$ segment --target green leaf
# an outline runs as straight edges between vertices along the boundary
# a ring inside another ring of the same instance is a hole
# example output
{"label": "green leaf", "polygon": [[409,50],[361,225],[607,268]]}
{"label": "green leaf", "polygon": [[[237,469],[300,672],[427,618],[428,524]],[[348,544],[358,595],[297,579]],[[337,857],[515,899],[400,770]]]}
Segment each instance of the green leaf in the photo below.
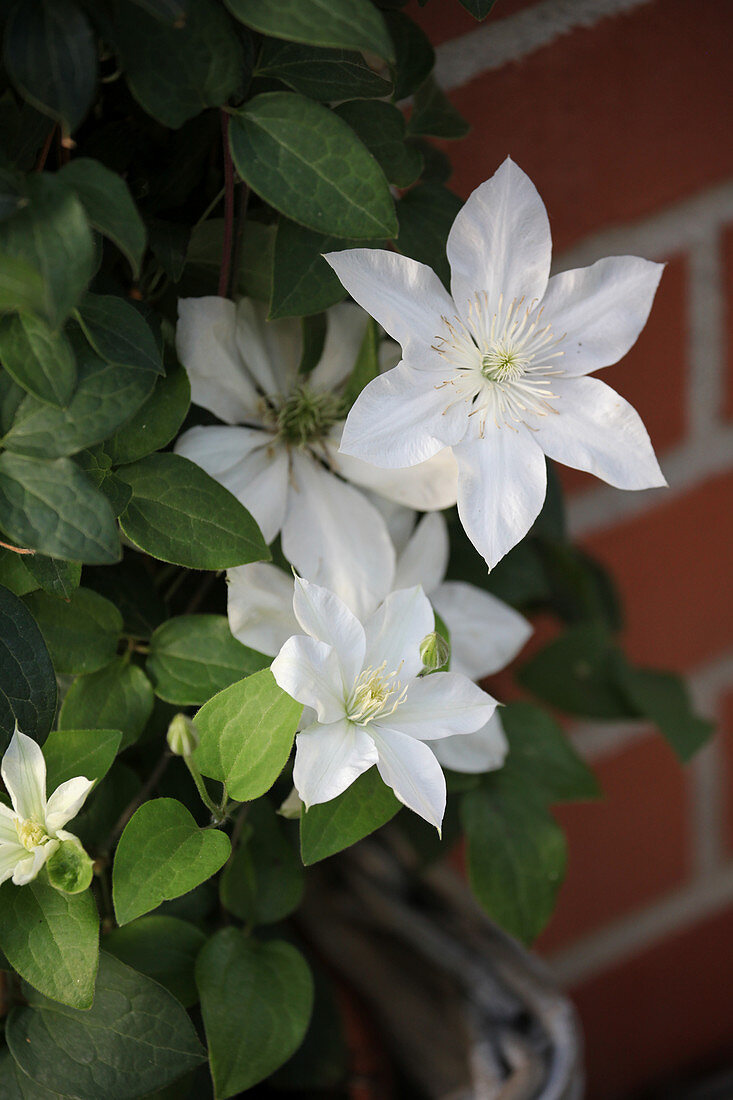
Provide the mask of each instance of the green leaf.
{"label": "green leaf", "polygon": [[125,827],[117,847],[113,869],[113,896],[115,912],[119,924],[123,925],[156,908],[163,902],[187,893],[216,873],[228,859],[231,849],[229,838],[217,829],[200,829],[189,811],[177,799],[159,798],[144,803],[134,814]]}
{"label": "green leaf", "polygon": [[190,4],[190,0],[132,0],[161,21],[173,25],[180,25],[185,21]]}
{"label": "green leaf", "polygon": [[635,708],[629,705],[615,678],[619,652],[606,628],[596,624],[585,624],[570,629],[541,650],[520,669],[517,675],[520,683],[540,699],[567,712],[590,717],[611,719],[635,717],[637,713]]}
{"label": "green leaf", "polygon": [[108,564],[118,561],[121,555],[120,543],[114,516],[107,500],[70,459],[46,461],[7,452],[0,454],[0,528],[18,545],[38,550],[53,557],[96,564]]}
{"label": "green leaf", "polygon": [[40,400],[62,408],[69,403],[76,383],[76,365],[73,349],[63,332],[53,330],[43,319],[32,314],[14,314],[0,318],[0,358],[4,367],[16,382],[28,392]]}
{"label": "green leaf", "polygon": [[450,190],[437,184],[420,184],[406,193],[398,204],[399,236],[397,242],[400,252],[433,268],[446,286],[450,283],[450,269],[446,254],[446,243],[449,232],[457,214],[462,206],[461,200]]}
{"label": "green leaf", "polygon": [[126,183],[121,176],[107,168],[98,161],[90,158],[80,157],[71,161],[60,170],[59,177],[75,191],[85,210],[88,219],[93,228],[113,242],[128,259],[134,276],[138,279],[146,242],[146,230]]}
{"label": "green leaf", "polygon": [[121,748],[126,748],[140,736],[152,712],[154,699],[152,686],[142,670],[123,657],[115,660],[99,671],[77,678],[66,693],[59,715],[59,729],[119,729],[123,733]]}
{"label": "green leaf", "polygon": [[394,101],[399,101],[413,94],[423,83],[432,71],[435,63],[435,52],[424,31],[403,12],[393,11],[384,14],[395,49],[395,63],[393,70],[395,83],[393,97]]}
{"label": "green leaf", "polygon": [[41,592],[30,593],[24,601],[38,624],[48,647],[56,672],[77,674],[95,671],[110,663],[115,656],[118,642],[123,626],[122,616],[113,604],[90,589],[79,588],[66,600]]}
{"label": "green leaf", "polygon": [[482,21],[491,11],[497,0],[458,0],[462,5],[477,21]]}
{"label": "green leaf", "polygon": [[525,702],[516,702],[501,709],[500,718],[510,746],[510,751],[505,767],[521,780],[544,794],[548,804],[553,803],[598,798],[601,793],[596,777],[573,748],[562,728],[546,712]]}
{"label": "green leaf", "polygon": [[241,294],[263,302],[269,302],[272,290],[272,270],[277,226],[250,220],[246,222],[241,250],[240,269],[238,273],[238,287]]}
{"label": "green leaf", "polygon": [[287,217],[317,231],[342,237],[374,239],[396,236],[397,225],[388,184],[380,167],[351,129],[334,112],[293,92],[272,92],[256,96],[232,116],[229,133],[232,157],[240,175],[259,195]]}
{"label": "green leaf", "polygon": [[45,996],[79,1009],[88,1009],[92,1004],[98,960],[98,914],[91,892],[66,896],[39,878],[20,888],[7,881],[0,888],[0,945],[14,968],[28,983]]}
{"label": "green leaf", "polygon": [[31,1081],[14,1061],[6,1046],[0,1053],[0,1080],[4,1087],[3,1100],[66,1100],[57,1092],[48,1090]]}
{"label": "green leaf", "polygon": [[79,586],[81,574],[81,563],[64,561],[36,553],[27,557],[24,565],[40,587],[46,592],[64,599],[69,598],[74,590]]}
{"label": "green leaf", "polygon": [[36,1083],[80,1100],[127,1100],[147,1094],[176,1080],[180,1075],[204,1061],[204,1054],[190,1019],[179,1002],[162,986],[102,951],[92,1008],[85,1012],[55,1004],[29,992],[29,1008],[14,1008],[8,1023],[7,1038],[11,1053],[22,1070]]}
{"label": "green leaf", "polygon": [[623,694],[638,715],[650,719],[659,729],[681,761],[686,762],[704,745],[714,731],[714,724],[693,712],[687,687],[682,679],[673,673],[647,668],[634,667],[620,655],[617,663],[615,681]]}
{"label": "green leaf", "polygon": [[195,720],[200,739],[194,758],[203,775],[226,782],[230,796],[239,801],[251,801],[268,791],[288,760],[302,707],[278,687],[270,670],[266,668],[231,686],[215,696],[199,710]]}
{"label": "green leaf", "polygon": [[78,309],[80,323],[87,338],[99,356],[108,362],[119,366],[132,367],[159,375],[164,374],[161,354],[152,331],[138,310],[124,299],[115,296],[86,294]]}
{"label": "green leaf", "polygon": [[247,1089],[268,1076],[292,1055],[302,1041],[308,1025],[313,1003],[313,982],[307,963],[292,944],[274,940],[261,943],[233,928],[218,931],[201,950],[196,965],[196,980],[200,991],[202,1013],[210,1055],[211,1069],[217,1100],[225,1100]]}
{"label": "green leaf", "polygon": [[51,4],[38,0],[20,0],[12,10],[5,29],[4,50],[4,63],[10,77],[20,94],[42,112],[63,123],[65,131],[73,131],[81,123],[90,108],[95,91],[97,78],[97,53],[94,35],[84,12],[69,0],[56,0]]}
{"label": "green leaf", "polygon": [[407,127],[410,136],[429,136],[446,139],[458,139],[466,136],[470,129],[470,125],[461,115],[438,85],[432,78],[428,78],[415,94],[413,109]]}
{"label": "green leaf", "polygon": [[254,672],[269,666],[271,659],[248,648],[233,637],[226,617],[212,614],[193,614],[172,618],[160,626],[152,636],[146,668],[159,697],[178,706],[201,705],[207,702],[213,695]]}
{"label": "green leaf", "polygon": [[345,247],[345,243],[341,238],[324,236],[281,216],[278,224],[273,257],[270,307],[268,319],[272,320],[285,317],[310,315],[321,312],[343,299],[347,293],[332,268],[323,258],[322,253]]}
{"label": "green leaf", "polygon": [[226,0],[227,6],[237,19],[258,32],[272,37],[316,46],[372,52],[387,60],[393,60],[394,52],[390,37],[382,17],[369,0],[282,0],[274,6],[270,0]]}
{"label": "green leaf", "polygon": [[231,493],[191,461],[176,454],[164,453],[152,455],[120,470],[118,475],[132,488],[132,498],[120,521],[124,534],[141,550],[159,559],[190,568],[217,570],[258,560],[268,560],[269,553],[260,531],[251,515]]}
{"label": "green leaf", "polygon": [[338,105],[336,112],[354,131],[379,163],[389,182],[400,188],[408,187],[419,178],[423,165],[422,155],[414,146],[406,144],[406,126],[403,114],[394,105],[384,102],[372,103],[354,101]]}
{"label": "green leaf", "polygon": [[190,406],[190,386],[185,369],[176,363],[168,366],[165,376],[158,379],[151,395],[131,418],[114,434],[105,441],[104,448],[114,465],[132,463],[165,446],[177,435]]}
{"label": "green leaf", "polygon": [[24,562],[34,555],[21,555],[15,552],[0,548],[0,586],[4,587],[17,596],[23,596],[37,589],[39,585]]}
{"label": "green leaf", "polygon": [[593,621],[611,630],[619,630],[623,624],[619,597],[609,573],[596,561],[579,548],[566,543],[540,538],[536,543],[547,575],[551,605],[565,622],[571,623]]}
{"label": "green leaf", "polygon": [[102,441],[137,411],[151,393],[155,383],[153,372],[128,366],[120,366],[106,361],[98,356],[78,333],[72,340],[77,360],[78,384],[68,407],[60,409],[47,404],[30,395],[26,396],[19,408],[12,426],[3,439],[3,443],[9,450],[39,458],[55,458],[68,456]]}
{"label": "green leaf", "polygon": [[12,736],[16,722],[21,731],[42,744],[51,727],[55,712],[57,695],[56,680],[50,656],[40,630],[24,603],[6,588],[0,588],[0,751],[4,752]]}
{"label": "green leaf", "polygon": [[294,43],[286,43],[273,38],[265,38],[263,42],[256,70],[256,75],[278,79],[303,95],[326,103],[345,100],[381,98],[391,93],[393,85],[367,66],[360,54],[343,50],[331,50]]}
{"label": "green leaf", "polygon": [[302,860],[305,865],[311,865],[350,846],[388,822],[402,806],[391,790],[383,782],[376,768],[371,768],[363,774],[340,795],[328,802],[312,806],[301,814],[300,835]]}
{"label": "green leaf", "polygon": [[565,872],[566,852],[563,833],[549,813],[543,800],[520,779],[500,771],[488,777],[482,786],[461,795],[461,818],[467,841],[467,858],[469,878],[473,892],[486,912],[506,930],[529,944],[540,932],[552,914],[556,894]]}
{"label": "green leaf", "polygon": [[367,324],[364,337],[354,366],[347,380],[344,392],[344,400],[348,408],[353,404],[366,385],[380,374],[379,351],[379,328],[376,322],[370,318]]}
{"label": "green leaf", "polygon": [[0,235],[0,311],[16,310],[23,311],[31,311],[37,314],[44,314],[46,309],[46,294],[43,279],[40,273],[32,264],[15,254],[5,252]]}
{"label": "green leaf", "polygon": [[115,929],[106,936],[104,942],[105,950],[127,965],[160,983],[167,989],[187,1008],[195,1004],[199,999],[194,977],[194,969],[196,956],[206,941],[206,935],[193,924],[177,918],[161,915],[153,915],[140,918],[122,928]]}
{"label": "green leaf", "polygon": [[[0,253],[17,263],[17,281],[34,299],[37,291],[36,281],[28,277],[28,265],[38,273],[44,282],[42,307],[36,310],[54,327],[58,327],[72,310],[93,275],[95,250],[91,231],[82,204],[74,193],[56,175],[41,173],[26,178],[27,204],[12,217],[0,223]],[[8,292],[11,296],[15,293],[10,285]],[[28,303],[26,308],[36,308]]]}
{"label": "green leaf", "polygon": [[220,880],[220,899],[225,908],[248,925],[270,924],[282,920],[298,908],[304,889],[303,871],[298,855],[285,832],[285,823],[278,816],[267,799],[261,798],[250,804],[246,822],[240,841],[224,871]]}
{"label": "green leaf", "polygon": [[208,107],[221,107],[236,92],[242,90],[246,78],[245,59],[241,41],[227,13],[213,0],[196,0],[187,10],[185,22],[170,26],[128,4],[118,6],[112,29],[114,43],[121,56],[122,66],[131,92],[142,108],[164,125],[176,129]]}
{"label": "green leaf", "polygon": [[112,765],[120,746],[122,735],[121,730],[103,729],[59,729],[51,732],[43,745],[43,752],[47,770],[47,791],[50,793],[67,780],[80,776],[97,782],[104,777]]}

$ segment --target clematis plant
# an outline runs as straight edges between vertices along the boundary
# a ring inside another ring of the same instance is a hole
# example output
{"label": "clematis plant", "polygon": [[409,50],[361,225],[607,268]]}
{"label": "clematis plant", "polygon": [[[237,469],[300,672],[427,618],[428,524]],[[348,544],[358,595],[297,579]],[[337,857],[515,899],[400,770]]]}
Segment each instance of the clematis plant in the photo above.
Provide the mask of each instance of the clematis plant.
{"label": "clematis plant", "polygon": [[290,637],[270,666],[279,686],[315,713],[297,735],[293,782],[306,808],[336,798],[373,764],[401,802],[440,830],[446,801],[445,777],[435,756],[424,742],[453,735],[472,733],[486,724],[497,705],[494,699],[460,673],[438,672],[422,678],[421,642],[434,630],[434,613],[420,585],[391,593],[363,625],[336,594],[296,577],[292,610],[306,635]]}
{"label": "clematis plant", "polygon": [[666,484],[639,416],[625,400],[589,373],[616,362],[631,348],[646,322],[663,266],[634,256],[606,258],[587,268],[563,272],[549,279],[551,240],[546,209],[529,177],[508,158],[493,177],[474,191],[454,221],[446,245],[452,273],[450,296],[432,270],[410,258],[376,249],[354,249],[325,255],[346,289],[401,345],[404,358],[395,368],[369,383],[350,410],[341,441],[341,451],[386,468],[411,467],[452,446],[459,467],[458,512],[467,534],[491,568],[526,534],[541,508],[546,492],[545,456],[596,475],[622,489],[643,489]]}

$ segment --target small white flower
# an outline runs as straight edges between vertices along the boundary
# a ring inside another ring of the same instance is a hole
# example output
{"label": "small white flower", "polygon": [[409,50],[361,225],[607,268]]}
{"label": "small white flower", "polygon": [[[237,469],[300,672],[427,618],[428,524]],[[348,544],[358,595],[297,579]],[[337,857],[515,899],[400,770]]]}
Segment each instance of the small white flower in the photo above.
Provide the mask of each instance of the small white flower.
{"label": "small white flower", "polygon": [[437,673],[421,678],[420,642],[434,629],[434,614],[420,586],[392,593],[363,624],[334,593],[297,577],[293,605],[298,622],[306,634],[289,638],[271,665],[278,686],[314,712],[308,725],[297,734],[293,782],[306,807],[334,799],[375,763],[383,780],[404,804],[440,830],[447,789],[441,767],[426,741],[458,734],[469,734],[486,724],[497,703],[461,673]]}
{"label": "small white flower", "polygon": [[3,757],[0,771],[12,804],[12,810],[0,802],[0,884],[11,877],[15,885],[24,885],[32,881],[64,840],[78,843],[77,838],[62,828],[77,815],[94,783],[84,777],[76,777],[61,784],[47,800],[46,795],[46,765],[41,749],[35,741],[18,731],[17,727]]}
{"label": "small white flower", "polygon": [[336,458],[346,409],[340,392],[354,364],[366,330],[367,315],[352,303],[342,304],[328,311],[325,341],[319,363],[306,377],[298,373],[303,343],[300,319],[266,322],[263,308],[246,299],[237,304],[219,297],[181,299],[176,339],[178,354],[189,375],[193,401],[218,416],[224,425],[192,428],[180,437],[174,448],[228,488],[253,515],[269,544],[280,531],[284,555],[302,575],[319,577],[327,586],[350,592],[352,600],[372,602],[383,574],[394,568],[393,552],[382,517],[356,485],[373,485],[381,493],[422,510],[445,507],[455,501],[456,469],[451,453],[416,470],[389,473],[355,460],[343,464]]}
{"label": "small white flower", "polygon": [[452,270],[450,296],[429,267],[395,253],[370,249],[346,250],[325,256],[349,292],[402,346],[403,362],[365,387],[348,416],[340,447],[344,453],[384,467],[413,466],[452,446],[459,467],[458,508],[466,533],[492,568],[527,532],[541,508],[546,492],[545,457],[591,472],[621,489],[642,489],[666,484],[639,416],[629,404],[600,380],[585,376],[620,359],[635,342],[648,317],[663,266],[635,257],[611,257],[583,269],[567,271],[549,279],[551,240],[546,210],[530,179],[508,158],[493,177],[474,191],[456,218],[446,244]]}

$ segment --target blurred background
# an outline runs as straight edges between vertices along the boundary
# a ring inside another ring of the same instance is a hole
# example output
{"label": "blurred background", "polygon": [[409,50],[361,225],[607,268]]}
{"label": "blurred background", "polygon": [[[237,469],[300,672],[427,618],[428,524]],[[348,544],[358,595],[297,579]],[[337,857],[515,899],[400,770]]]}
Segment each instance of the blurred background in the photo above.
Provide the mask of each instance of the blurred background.
{"label": "blurred background", "polygon": [[[733,312],[727,305],[733,285],[733,147],[730,117],[732,3],[713,0],[499,0],[487,20],[478,25],[456,0],[410,1],[406,9],[437,46],[437,79],[473,129],[463,141],[444,143],[455,169],[449,186],[463,199],[510,155],[533,179],[548,208],[555,247],[555,270],[584,265],[604,255],[636,254],[668,264],[648,324],[632,353],[602,376],[639,409],[671,487],[662,491],[622,493],[563,467],[571,533],[612,571],[625,601],[627,651],[632,660],[686,674],[699,711],[715,720],[720,732],[686,769],[653,729],[635,724],[570,727],[575,742],[595,768],[605,792],[605,801],[561,808],[556,815],[569,835],[569,869],[556,914],[536,946],[575,1000],[585,1032],[589,1100],[687,1096],[690,1081],[733,1064],[733,581]],[[507,679],[497,691],[516,696]]]}

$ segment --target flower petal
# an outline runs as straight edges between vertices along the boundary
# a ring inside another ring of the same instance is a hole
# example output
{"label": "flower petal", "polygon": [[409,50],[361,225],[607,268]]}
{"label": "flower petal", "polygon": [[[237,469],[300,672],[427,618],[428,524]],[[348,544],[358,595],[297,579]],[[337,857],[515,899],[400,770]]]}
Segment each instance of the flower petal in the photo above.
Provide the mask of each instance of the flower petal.
{"label": "flower petal", "polygon": [[599,379],[587,377],[557,379],[553,385],[558,396],[557,415],[543,418],[534,438],[549,457],[568,466],[589,472],[618,488],[627,489],[644,489],[667,485],[660,469],[647,432],[638,414],[628,402]]}
{"label": "flower petal", "polygon": [[498,769],[503,765],[508,751],[508,745],[499,714],[498,709],[481,729],[469,734],[447,738],[428,743],[441,764],[454,771],[475,774]]}
{"label": "flower petal", "polygon": [[317,364],[308,377],[308,385],[313,389],[320,392],[330,392],[336,390],[350,374],[354,366],[363,342],[369,317],[365,311],[353,303],[346,302],[337,305],[326,311],[326,334],[321,356]]}
{"label": "flower petal", "polygon": [[446,803],[446,784],[442,770],[432,750],[424,743],[399,732],[382,728],[372,732],[379,756],[378,769],[383,781],[391,788],[400,801],[440,831]]}
{"label": "flower petal", "polygon": [[[371,490],[399,504],[421,511],[433,511],[451,507],[456,503],[458,470],[456,461],[450,448],[445,447],[426,461],[404,468],[386,469],[344,453],[332,453],[331,464],[341,476],[358,485]],[[340,446],[340,431],[336,447]]]}
{"label": "flower petal", "polygon": [[521,426],[517,430],[505,425],[487,430],[485,437],[462,444],[454,450],[459,466],[458,509],[461,522],[470,540],[491,568],[527,533],[540,511],[546,494],[546,466],[542,451],[528,431]]}
{"label": "flower petal", "polygon": [[271,665],[271,670],[278,686],[296,700],[314,709],[320,722],[329,723],[337,721],[344,717],[344,686],[336,653],[331,646],[310,637],[298,635],[288,639]]}
{"label": "flower petal", "polygon": [[339,597],[324,587],[309,582],[304,578],[295,578],[293,604],[294,613],[302,629],[315,638],[333,647],[340,664],[345,685],[350,688],[362,670],[366,645],[365,631],[362,624]]}
{"label": "flower petal", "polygon": [[564,354],[557,362],[562,372],[574,376],[583,375],[616,362],[633,346],[647,321],[653,300],[664,266],[638,257],[624,256],[604,258],[586,268],[565,271],[551,278],[543,301],[544,319],[551,324],[556,336],[566,335],[556,348]]}
{"label": "flower petal", "polygon": [[25,860],[19,861],[15,868],[12,878],[13,883],[18,886],[25,885],[36,878],[42,867],[59,846],[59,842],[55,840],[50,840],[34,849]]}
{"label": "flower petal", "polygon": [[434,630],[434,613],[429,601],[419,585],[412,588],[391,592],[365,624],[366,644],[365,667],[377,668],[386,662],[386,674],[398,672],[401,682],[409,681],[422,670],[422,660],[420,656],[420,644],[426,636]]}
{"label": "flower petal", "polygon": [[23,862],[28,858],[29,854],[25,848],[17,841],[17,833],[15,843],[7,842],[0,842],[0,884],[12,877],[15,872],[18,863]]}
{"label": "flower petal", "polygon": [[372,380],[361,393],[348,415],[343,432],[340,451],[381,467],[391,468],[413,466],[430,459],[445,447],[456,445],[465,435],[469,425],[467,408],[463,400],[450,406],[450,397],[440,385],[440,376],[419,370],[403,362],[390,371]]}
{"label": "flower petal", "polygon": [[374,742],[363,729],[344,719],[327,725],[315,724],[300,732],[296,738],[296,751],[293,780],[297,792],[307,807],[329,801],[343,792],[365,771],[377,762],[378,756]]}
{"label": "flower petal", "polygon": [[455,307],[436,274],[427,266],[397,253],[378,249],[358,248],[324,254],[324,258],[331,266],[348,292],[402,347],[406,355],[409,350],[421,359],[432,360],[437,358],[431,347],[440,328],[440,320],[442,315],[453,316]]}
{"label": "flower petal", "polygon": [[286,395],[296,380],[302,349],[302,331],[300,319],[285,319],[268,323],[266,318],[267,307],[244,297],[237,305],[236,331],[235,335],[238,352],[262,394],[269,395]]}
{"label": "flower petal", "polygon": [[77,815],[94,784],[92,780],[80,776],[71,779],[61,784],[49,797],[46,809],[46,827],[49,834],[54,834]]}
{"label": "flower petal", "polygon": [[406,588],[420,584],[433,603],[432,593],[442,581],[447,568],[450,550],[447,526],[444,516],[437,511],[425,516],[420,520],[398,559],[394,585],[395,589]]}
{"label": "flower petal", "polygon": [[40,825],[45,821],[46,798],[46,764],[40,747],[34,740],[20,732],[17,726],[3,758],[0,771],[15,811],[24,820],[31,819]]}
{"label": "flower petal", "polygon": [[285,556],[302,575],[337,594],[360,619],[366,616],[390,589],[394,572],[394,550],[384,522],[378,512],[362,493],[326,470],[313,458],[296,452],[293,459],[286,514],[282,531],[282,545]]}
{"label": "flower petal", "polygon": [[487,592],[465,582],[449,581],[443,583],[431,593],[431,602],[450,630],[451,652],[450,669],[464,674],[474,680],[478,680],[503,668],[517,655],[532,633],[532,626],[524,617],[508,605]]}
{"label": "flower petal", "polygon": [[447,242],[447,255],[452,269],[451,282],[452,295],[460,312],[466,317],[468,304],[478,292],[486,292],[490,314],[498,308],[500,294],[506,304],[515,298],[541,299],[546,289],[550,266],[551,242],[549,222],[544,205],[531,179],[508,157],[492,177],[473,191],[454,221]]}
{"label": "flower petal", "polygon": [[248,419],[257,414],[258,395],[237,348],[237,312],[234,303],[221,297],[211,296],[196,298],[180,299],[178,305],[179,318],[176,333],[177,354],[189,377],[192,401],[214,413],[227,424],[234,424]]}
{"label": "flower petal", "polygon": [[254,563],[227,570],[227,608],[230,630],[240,642],[266,655],[275,655],[287,639],[299,632],[299,626],[293,611],[293,584],[292,577],[276,566],[265,563]]}
{"label": "flower petal", "polygon": [[288,458],[286,449],[273,444],[271,435],[263,430],[245,427],[213,427],[194,427],[183,434],[175,444],[175,452],[189,458],[228,489],[251,513],[260,527],[266,542],[271,542],[281,528],[285,512],[287,498]]}
{"label": "flower petal", "polygon": [[[406,699],[384,722],[388,727],[416,738],[427,741],[454,735],[472,733],[487,722],[496,708],[496,701],[468,678],[456,672],[437,672],[416,680],[410,684]],[[374,726],[381,725],[376,718]]]}

